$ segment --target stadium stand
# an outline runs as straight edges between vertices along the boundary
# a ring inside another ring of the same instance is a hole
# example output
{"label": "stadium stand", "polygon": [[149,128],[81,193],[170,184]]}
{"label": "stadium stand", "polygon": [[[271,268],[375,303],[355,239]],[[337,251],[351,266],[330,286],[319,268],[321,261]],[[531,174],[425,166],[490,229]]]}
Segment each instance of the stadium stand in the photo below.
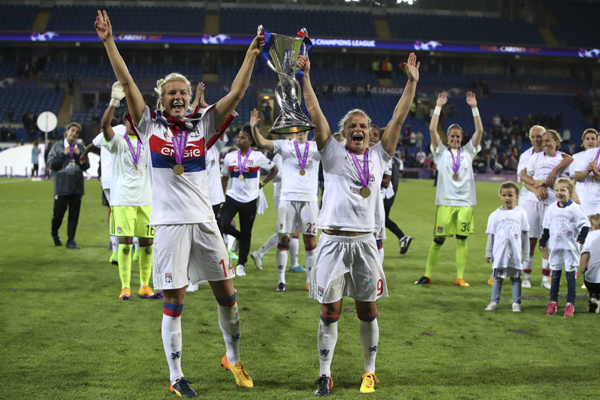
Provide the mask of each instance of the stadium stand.
{"label": "stadium stand", "polygon": [[0,30],[5,31],[24,31],[31,32],[32,26],[39,9],[39,7],[35,5],[3,5],[0,15]]}

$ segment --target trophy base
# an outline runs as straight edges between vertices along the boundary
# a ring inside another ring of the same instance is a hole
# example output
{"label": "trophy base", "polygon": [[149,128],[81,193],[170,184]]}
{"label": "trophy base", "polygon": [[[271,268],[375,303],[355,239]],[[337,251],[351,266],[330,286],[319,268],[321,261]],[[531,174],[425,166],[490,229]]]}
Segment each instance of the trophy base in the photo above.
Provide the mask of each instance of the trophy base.
{"label": "trophy base", "polygon": [[276,126],[274,125],[269,131],[270,133],[281,134],[294,134],[296,133],[309,131],[315,129],[315,125],[303,126]]}

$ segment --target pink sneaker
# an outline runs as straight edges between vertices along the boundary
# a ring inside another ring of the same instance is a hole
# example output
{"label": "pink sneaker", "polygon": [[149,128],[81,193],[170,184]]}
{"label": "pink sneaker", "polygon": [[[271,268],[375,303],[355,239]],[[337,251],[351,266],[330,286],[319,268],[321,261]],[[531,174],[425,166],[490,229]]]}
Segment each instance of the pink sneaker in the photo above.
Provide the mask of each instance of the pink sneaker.
{"label": "pink sneaker", "polygon": [[547,311],[547,315],[552,315],[556,314],[557,310],[557,302],[551,302],[547,305],[546,309]]}
{"label": "pink sneaker", "polygon": [[566,318],[573,317],[574,315],[574,305],[569,303],[568,303],[565,308],[565,310],[564,317]]}

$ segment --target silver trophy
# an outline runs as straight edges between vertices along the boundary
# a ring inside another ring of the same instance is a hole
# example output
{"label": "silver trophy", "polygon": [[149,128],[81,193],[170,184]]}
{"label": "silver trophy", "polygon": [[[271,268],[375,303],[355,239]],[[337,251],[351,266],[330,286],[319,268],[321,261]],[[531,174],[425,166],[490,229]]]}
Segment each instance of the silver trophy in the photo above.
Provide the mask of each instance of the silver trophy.
{"label": "silver trophy", "polygon": [[[277,134],[283,134],[303,132],[311,130],[316,127],[301,110],[300,107],[302,96],[302,90],[300,84],[296,79],[296,75],[299,70],[296,64],[302,48],[302,54],[306,54],[306,47],[303,42],[303,37],[290,37],[272,33],[269,54],[268,65],[272,70],[278,74],[279,82],[275,88],[275,97],[279,105],[281,110],[270,131]],[[258,28],[258,33],[261,34],[264,28],[261,24]],[[301,29],[306,34],[306,28]]]}

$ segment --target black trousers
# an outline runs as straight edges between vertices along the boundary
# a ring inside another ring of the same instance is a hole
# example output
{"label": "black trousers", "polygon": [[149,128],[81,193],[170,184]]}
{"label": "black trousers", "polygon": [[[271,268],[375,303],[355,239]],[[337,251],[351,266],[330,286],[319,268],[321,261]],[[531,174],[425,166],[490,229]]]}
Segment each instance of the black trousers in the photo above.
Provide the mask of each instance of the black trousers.
{"label": "black trousers", "polygon": [[406,235],[403,232],[394,221],[389,218],[389,214],[392,206],[395,199],[395,194],[392,198],[388,199],[384,199],[385,222],[385,227],[397,236],[398,239],[400,239]]}
{"label": "black trousers", "polygon": [[600,299],[600,284],[598,283],[593,283],[589,282],[584,279],[584,282],[588,291],[590,298],[595,297],[593,298]]}
{"label": "black trousers", "polygon": [[[247,203],[243,203],[235,200],[226,195],[226,200],[221,210],[224,232],[236,238],[239,243],[238,265],[244,265],[247,263],[250,250],[252,230],[255,219],[257,207],[257,199]],[[239,215],[240,229],[239,231],[230,223],[237,213]]]}
{"label": "black trousers", "polygon": [[221,203],[216,205],[212,205],[213,211],[214,212],[218,227],[221,234],[222,236],[224,232],[223,227],[223,222],[221,212],[222,214],[222,207],[224,203]]}
{"label": "black trousers", "polygon": [[68,208],[69,209],[67,234],[68,236],[68,241],[74,241],[81,207],[82,195],[67,195],[65,196],[55,196],[51,226],[51,232],[53,236],[58,236],[59,227],[61,227],[64,216]]}

